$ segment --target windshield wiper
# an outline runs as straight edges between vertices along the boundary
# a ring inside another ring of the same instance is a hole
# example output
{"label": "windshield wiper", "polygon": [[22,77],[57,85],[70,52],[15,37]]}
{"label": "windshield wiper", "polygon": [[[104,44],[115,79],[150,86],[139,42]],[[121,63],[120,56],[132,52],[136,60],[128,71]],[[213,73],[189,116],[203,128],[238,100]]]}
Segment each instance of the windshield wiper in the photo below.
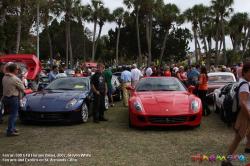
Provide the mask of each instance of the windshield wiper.
{"label": "windshield wiper", "polygon": [[143,90],[137,90],[138,92],[149,91],[151,90],[141,89]]}
{"label": "windshield wiper", "polygon": [[53,90],[74,90],[76,89],[68,88],[60,88],[56,89]]}

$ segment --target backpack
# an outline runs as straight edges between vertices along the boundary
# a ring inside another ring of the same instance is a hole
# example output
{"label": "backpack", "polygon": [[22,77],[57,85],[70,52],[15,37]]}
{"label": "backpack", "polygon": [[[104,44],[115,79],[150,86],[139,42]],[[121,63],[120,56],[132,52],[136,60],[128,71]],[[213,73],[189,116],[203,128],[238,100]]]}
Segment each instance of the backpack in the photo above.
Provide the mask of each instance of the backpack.
{"label": "backpack", "polygon": [[[234,123],[235,123],[239,112],[241,109],[239,101],[239,91],[241,86],[245,84],[249,84],[247,83],[249,82],[243,81],[236,86],[233,91],[233,95],[231,97],[230,93],[226,95],[224,100],[223,103],[224,111],[224,115],[223,117],[225,122],[230,126]],[[250,85],[249,87],[249,92],[250,90]]]}

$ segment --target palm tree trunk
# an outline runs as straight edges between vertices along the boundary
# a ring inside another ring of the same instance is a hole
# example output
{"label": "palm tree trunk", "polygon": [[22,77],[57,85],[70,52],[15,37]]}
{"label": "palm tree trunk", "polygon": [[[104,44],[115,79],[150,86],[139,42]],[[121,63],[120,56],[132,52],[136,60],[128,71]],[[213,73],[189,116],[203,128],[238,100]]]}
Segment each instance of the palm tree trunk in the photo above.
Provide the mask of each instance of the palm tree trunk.
{"label": "palm tree trunk", "polygon": [[119,51],[119,47],[120,33],[120,24],[118,27],[117,37],[116,46],[116,60],[117,66],[119,63],[119,57],[118,59]]}
{"label": "palm tree trunk", "polygon": [[139,20],[139,10],[137,7],[136,18],[136,27],[137,39],[138,49],[139,59],[138,61],[139,67],[142,63],[142,57],[141,48],[140,35]]}
{"label": "palm tree trunk", "polygon": [[147,34],[146,36],[147,38],[148,52],[148,65],[150,65],[152,60],[151,49],[152,32],[152,18],[151,16],[147,16],[146,30]]}
{"label": "palm tree trunk", "polygon": [[203,26],[201,22],[198,24],[200,24],[200,28],[203,42],[204,46],[205,53],[207,54],[208,52],[208,50],[205,36]]}
{"label": "palm tree trunk", "polygon": [[223,15],[221,15],[221,25],[222,33],[223,47],[223,61],[224,65],[227,65],[227,59],[226,52],[226,48],[225,33],[225,29],[224,24]]}
{"label": "palm tree trunk", "polygon": [[70,67],[72,70],[74,62],[72,49],[71,36],[71,32],[70,28],[71,30],[70,26],[70,22],[69,21],[69,26],[68,37],[69,47],[70,61]]}
{"label": "palm tree trunk", "polygon": [[97,39],[95,43],[95,55],[97,50],[98,44],[100,39],[103,26],[102,24],[99,29],[98,35]]}
{"label": "palm tree trunk", "polygon": [[219,60],[219,34],[220,30],[219,21],[219,17],[217,14],[216,19],[216,27],[215,42],[215,65],[218,66]]}
{"label": "palm tree trunk", "polygon": [[246,53],[248,45],[249,45],[250,39],[250,26],[249,24],[248,31],[248,32],[245,38],[245,43],[243,47],[243,55]]}
{"label": "palm tree trunk", "polygon": [[198,63],[198,47],[197,49],[198,44],[197,33],[197,29],[196,28],[192,29],[194,30],[194,34],[195,46],[195,55],[196,63]]}
{"label": "palm tree trunk", "polygon": [[162,61],[164,53],[166,48],[166,44],[169,32],[169,29],[167,29],[165,35],[163,43],[161,50],[160,59],[160,66],[162,63]]}
{"label": "palm tree trunk", "polygon": [[96,29],[97,25],[97,21],[95,18],[94,25],[94,30],[92,44],[92,61],[96,60],[95,59],[95,41]]}
{"label": "palm tree trunk", "polygon": [[46,26],[47,35],[49,47],[50,57],[50,63],[52,66],[53,58],[53,49],[51,37],[48,27]]}
{"label": "palm tree trunk", "polygon": [[19,53],[20,45],[21,36],[22,24],[21,16],[19,14],[17,22],[17,29],[16,44],[16,48],[15,53],[18,54]]}
{"label": "palm tree trunk", "polygon": [[210,37],[207,38],[208,48],[208,52],[206,56],[206,64],[207,68],[209,68],[211,63],[211,57],[212,43],[212,38]]}
{"label": "palm tree trunk", "polygon": [[69,62],[69,44],[68,31],[69,31],[68,28],[68,21],[66,21],[66,27],[65,31],[66,41],[66,68],[70,67],[68,66]]}

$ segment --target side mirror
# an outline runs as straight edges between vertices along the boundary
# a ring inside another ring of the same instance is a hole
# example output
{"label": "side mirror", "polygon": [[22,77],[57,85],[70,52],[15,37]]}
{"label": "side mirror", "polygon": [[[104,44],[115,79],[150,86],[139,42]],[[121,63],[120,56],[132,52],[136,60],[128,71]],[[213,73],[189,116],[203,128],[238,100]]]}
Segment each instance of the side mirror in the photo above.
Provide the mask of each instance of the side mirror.
{"label": "side mirror", "polygon": [[194,90],[195,90],[195,86],[189,86],[188,89],[189,92],[193,94]]}
{"label": "side mirror", "polygon": [[136,90],[133,88],[135,87],[129,86],[125,88],[128,90],[132,91]]}

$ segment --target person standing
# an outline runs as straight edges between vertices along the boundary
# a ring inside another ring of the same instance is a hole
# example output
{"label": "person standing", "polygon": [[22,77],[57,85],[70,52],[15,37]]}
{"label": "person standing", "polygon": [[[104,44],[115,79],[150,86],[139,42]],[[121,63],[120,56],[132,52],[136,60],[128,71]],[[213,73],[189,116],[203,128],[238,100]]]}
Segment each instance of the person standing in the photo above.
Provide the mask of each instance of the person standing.
{"label": "person standing", "polygon": [[94,100],[93,117],[93,122],[95,123],[99,123],[99,121],[108,121],[106,120],[108,119],[104,118],[105,104],[105,97],[107,93],[107,84],[105,80],[104,74],[103,73],[104,69],[104,65],[102,64],[98,64],[97,67],[97,69],[95,73],[91,78],[91,85],[94,96]]}
{"label": "person standing", "polygon": [[154,64],[153,63],[147,68],[145,74],[146,72],[146,77],[148,77],[152,76],[153,72]]}
{"label": "person standing", "polygon": [[164,76],[167,77],[171,77],[171,73],[170,68],[169,66],[166,66],[166,68],[164,72]]}
{"label": "person standing", "polygon": [[[235,152],[240,142],[246,137],[247,139],[247,141],[245,149],[245,153],[250,153],[250,93],[249,89],[250,83],[249,85],[250,79],[250,62],[246,62],[243,66],[242,71],[242,77],[239,81],[239,83],[241,86],[239,88],[239,99],[240,111],[238,114],[234,127],[235,131],[235,135],[234,138],[229,147],[228,154],[229,155],[235,154]],[[230,163],[230,161],[223,161],[226,163]]]}
{"label": "person standing", "polygon": [[186,86],[187,86],[187,73],[185,71],[183,66],[180,66],[178,72],[176,74],[178,79]]}
{"label": "person standing", "polygon": [[8,65],[7,68],[8,73],[6,73],[2,80],[3,86],[3,101],[5,109],[7,109],[10,113],[9,117],[8,122],[7,136],[18,136],[19,134],[17,130],[16,129],[16,119],[18,115],[18,111],[20,106],[19,100],[20,102],[20,97],[24,92],[25,88],[21,80],[17,77],[18,73],[18,69],[19,70],[17,65],[13,63],[13,64]]}
{"label": "person standing", "polygon": [[200,73],[199,72],[193,64],[191,70],[187,73],[188,81],[189,86],[190,85],[197,86]]}
{"label": "person standing", "polygon": [[128,105],[129,93],[127,89],[126,88],[130,86],[131,86],[131,73],[128,68],[125,67],[123,72],[121,74],[122,87],[123,93],[123,103],[126,108]]}
{"label": "person standing", "polygon": [[108,95],[107,93],[110,102],[111,102],[110,106],[113,107],[114,105],[113,97],[112,94],[113,93],[112,90],[113,92],[112,88],[113,90],[111,81],[112,79],[112,72],[110,68],[107,68],[104,72],[105,80],[107,84],[108,90]]}
{"label": "person standing", "polygon": [[63,68],[61,67],[59,68],[59,72],[56,76],[55,79],[62,78],[66,78],[67,76]]}
{"label": "person standing", "polygon": [[201,72],[199,78],[198,93],[198,95],[202,102],[203,110],[203,115],[207,116],[208,115],[210,114],[210,110],[208,108],[206,101],[206,97],[208,89],[208,78],[207,71],[205,66],[202,66],[201,68]]}
{"label": "person standing", "polygon": [[134,88],[135,86],[139,81],[142,76],[143,76],[140,70],[138,69],[136,64],[134,64],[132,65],[131,76],[131,84]]}
{"label": "person standing", "polygon": [[3,117],[2,112],[3,104],[2,104],[3,90],[3,86],[2,82],[4,75],[4,64],[1,63],[0,66],[0,101],[1,99],[0,104],[0,124],[4,123],[3,122],[2,115]]}
{"label": "person standing", "polygon": [[56,79],[56,75],[58,74],[58,67],[59,66],[55,65],[53,66],[52,67],[52,71],[50,71],[50,73],[48,75],[49,81],[51,82]]}

